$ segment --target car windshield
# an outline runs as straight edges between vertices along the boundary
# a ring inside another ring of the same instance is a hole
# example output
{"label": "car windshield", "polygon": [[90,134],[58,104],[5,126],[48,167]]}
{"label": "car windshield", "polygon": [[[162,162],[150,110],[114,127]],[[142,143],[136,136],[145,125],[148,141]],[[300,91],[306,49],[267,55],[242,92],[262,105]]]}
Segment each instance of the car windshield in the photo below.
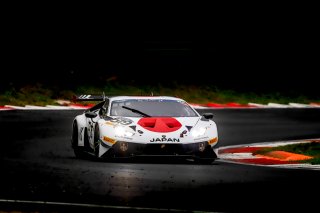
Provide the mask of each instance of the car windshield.
{"label": "car windshield", "polygon": [[131,99],[129,100],[117,100],[112,102],[111,107],[110,115],[113,116],[136,117],[142,117],[144,114],[153,117],[198,117],[197,113],[184,101],[173,100],[157,99],[158,100],[150,99]]}

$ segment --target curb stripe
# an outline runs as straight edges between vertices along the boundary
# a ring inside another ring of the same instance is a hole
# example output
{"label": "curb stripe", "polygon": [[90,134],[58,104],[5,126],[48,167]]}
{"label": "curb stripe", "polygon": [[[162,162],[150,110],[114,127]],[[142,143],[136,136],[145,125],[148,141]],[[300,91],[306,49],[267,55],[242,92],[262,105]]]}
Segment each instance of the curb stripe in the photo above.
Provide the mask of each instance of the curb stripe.
{"label": "curb stripe", "polygon": [[41,106],[27,105],[25,105],[25,108],[30,109],[34,110],[32,109],[41,110],[50,110],[50,108],[45,107]]}
{"label": "curb stripe", "polygon": [[262,107],[266,108],[269,107],[270,107],[270,106],[262,104],[254,103],[250,103],[252,102],[248,103],[249,106]]}
{"label": "curb stripe", "polygon": [[14,110],[14,109],[10,107],[0,106],[0,110]]}
{"label": "curb stripe", "polygon": [[13,109],[26,110],[26,108],[25,107],[10,105],[6,105],[3,107],[8,107]]}
{"label": "curb stripe", "polygon": [[[320,170],[320,165],[304,164],[300,162],[295,161],[291,161],[291,158],[302,157],[301,155],[293,153],[278,151],[271,152],[271,156],[267,155],[253,155],[252,152],[258,149],[265,147],[272,147],[292,144],[303,143],[309,143],[315,141],[315,142],[320,141],[320,139],[306,139],[302,140],[282,141],[271,142],[267,142],[250,144],[239,145],[220,147],[214,150],[218,154],[218,158],[223,161],[235,163],[248,164],[258,166],[271,166],[285,168],[296,168],[311,169]],[[291,164],[298,164],[299,166],[292,167]],[[276,155],[282,155],[283,159],[280,158]]]}
{"label": "curb stripe", "polygon": [[268,103],[268,106],[276,108],[287,108],[291,107],[291,106],[283,104],[273,103]]}
{"label": "curb stripe", "polygon": [[311,105],[296,103],[289,103],[290,106],[300,108],[304,108],[307,107],[305,108],[313,107]]}
{"label": "curb stripe", "polygon": [[70,109],[68,110],[73,109],[71,107],[67,106],[60,106],[50,105],[46,105],[47,108],[54,109],[59,109],[63,110],[66,109]]}

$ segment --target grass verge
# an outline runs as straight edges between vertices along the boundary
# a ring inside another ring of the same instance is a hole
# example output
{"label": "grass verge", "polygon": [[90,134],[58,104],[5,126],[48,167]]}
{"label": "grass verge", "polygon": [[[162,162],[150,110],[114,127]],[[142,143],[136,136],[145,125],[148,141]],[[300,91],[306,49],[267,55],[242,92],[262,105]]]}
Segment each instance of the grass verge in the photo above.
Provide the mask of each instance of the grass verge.
{"label": "grass verge", "polygon": [[294,96],[288,96],[278,93],[259,94],[251,92],[243,93],[230,90],[222,90],[215,87],[205,86],[180,85],[176,84],[170,87],[166,87],[161,85],[149,86],[139,86],[118,84],[112,83],[114,84],[107,84],[103,87],[91,86],[81,86],[71,90],[62,89],[55,87],[47,88],[41,85],[31,85],[16,89],[17,88],[12,88],[0,93],[0,106],[7,105],[16,105],[20,106],[29,105],[36,105],[43,106],[49,104],[55,104],[54,100],[59,99],[64,99],[71,100],[74,95],[83,94],[102,94],[103,91],[107,96],[118,95],[158,95],[173,96],[181,98],[191,103],[205,104],[209,102],[220,103],[226,103],[235,102],[245,104],[252,102],[263,104],[266,104],[271,102],[287,104],[291,102],[304,103],[308,104],[311,102],[320,102],[320,99],[312,99],[302,95]]}

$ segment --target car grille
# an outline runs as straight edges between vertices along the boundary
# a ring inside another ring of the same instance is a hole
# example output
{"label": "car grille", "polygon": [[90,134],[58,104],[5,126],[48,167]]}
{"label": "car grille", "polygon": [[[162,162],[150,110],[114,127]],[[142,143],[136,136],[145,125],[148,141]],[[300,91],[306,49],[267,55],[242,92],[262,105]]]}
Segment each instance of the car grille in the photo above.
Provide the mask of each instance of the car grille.
{"label": "car grille", "polygon": [[[128,150],[124,152],[120,150],[120,145],[123,141],[119,141],[112,147],[114,151],[114,152],[122,155],[125,154],[126,156],[141,155],[171,155],[169,156],[176,155],[192,155],[197,153],[199,149],[199,143],[183,144],[146,144],[132,143],[128,143]],[[205,146],[209,146],[207,142],[204,142]]]}

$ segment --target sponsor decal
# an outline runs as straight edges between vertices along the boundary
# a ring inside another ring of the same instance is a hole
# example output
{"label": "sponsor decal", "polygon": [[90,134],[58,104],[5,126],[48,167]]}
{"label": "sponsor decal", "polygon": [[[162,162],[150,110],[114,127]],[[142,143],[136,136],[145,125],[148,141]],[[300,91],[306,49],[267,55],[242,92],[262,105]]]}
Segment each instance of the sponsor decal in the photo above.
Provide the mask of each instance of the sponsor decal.
{"label": "sponsor decal", "polygon": [[162,138],[154,138],[149,141],[152,142],[180,142],[180,139],[178,138],[166,138],[166,136],[164,135],[162,135]]}
{"label": "sponsor decal", "polygon": [[187,130],[184,130],[180,135],[180,136],[182,139],[187,132]]}
{"label": "sponsor decal", "polygon": [[113,126],[115,125],[111,122],[108,121],[104,123],[107,125]]}
{"label": "sponsor decal", "polygon": [[117,141],[113,139],[105,136],[104,135],[103,140],[112,144],[115,144],[116,142]]}
{"label": "sponsor decal", "polygon": [[80,130],[80,140],[83,140],[82,135],[82,133],[84,129],[84,127],[81,127]]}
{"label": "sponsor decal", "polygon": [[210,137],[205,136],[205,137],[196,138],[193,140],[205,140],[209,138]]}
{"label": "sponsor decal", "polygon": [[216,137],[208,141],[209,146],[210,145],[217,142],[218,140],[218,138]]}
{"label": "sponsor decal", "polygon": [[87,130],[88,136],[88,137],[92,139],[93,138],[94,124],[93,122],[89,122],[89,126]]}

